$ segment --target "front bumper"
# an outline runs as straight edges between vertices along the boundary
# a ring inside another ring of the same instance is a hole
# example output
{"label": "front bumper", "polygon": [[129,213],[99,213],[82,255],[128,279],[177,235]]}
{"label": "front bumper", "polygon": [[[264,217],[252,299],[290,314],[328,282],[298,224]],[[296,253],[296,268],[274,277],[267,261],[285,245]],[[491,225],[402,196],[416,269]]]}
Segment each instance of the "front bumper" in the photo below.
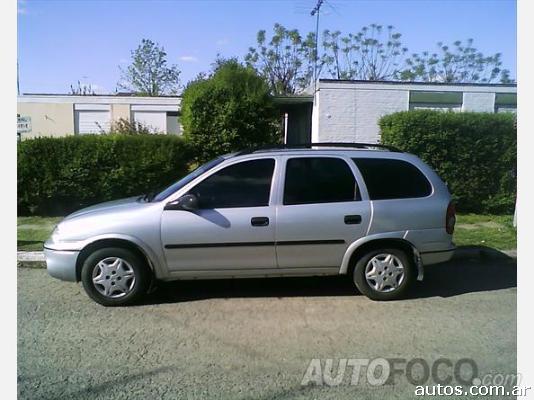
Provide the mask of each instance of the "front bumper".
{"label": "front bumper", "polygon": [[45,247],[44,252],[46,260],[47,270],[48,274],[57,279],[76,282],[77,281],[76,266],[76,261],[80,251],[73,251],[57,250]]}

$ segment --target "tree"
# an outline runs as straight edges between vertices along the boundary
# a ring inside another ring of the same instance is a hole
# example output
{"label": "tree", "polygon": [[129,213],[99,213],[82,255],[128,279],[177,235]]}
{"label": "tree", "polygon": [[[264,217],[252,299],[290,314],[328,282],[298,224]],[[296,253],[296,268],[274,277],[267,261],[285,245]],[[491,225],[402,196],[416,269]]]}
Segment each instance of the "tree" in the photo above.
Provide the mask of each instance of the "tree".
{"label": "tree", "polygon": [[314,36],[311,32],[303,39],[297,29],[289,30],[278,23],[274,25],[272,37],[268,41],[265,30],[260,30],[257,35],[257,48],[250,47],[245,59],[247,65],[255,68],[267,81],[273,94],[278,95],[294,94],[308,85],[313,75],[313,66],[315,42]]}
{"label": "tree", "polygon": [[95,93],[93,89],[91,84],[81,84],[80,81],[77,81],[77,85],[76,87],[71,84],[70,86],[71,92],[71,94],[76,95],[81,95],[85,96],[90,95],[95,95]]}
{"label": "tree", "polygon": [[182,104],[182,121],[185,137],[199,150],[198,161],[203,162],[218,155],[246,148],[278,143],[278,113],[269,94],[269,88],[265,81],[250,67],[245,67],[234,59],[224,60],[218,59],[215,64],[213,72],[208,76],[201,76],[188,84],[183,93]]}
{"label": "tree", "polygon": [[179,78],[180,72],[176,65],[167,65],[167,54],[162,47],[152,41],[147,39],[143,39],[137,49],[131,52],[131,64],[125,69],[119,67],[121,71],[121,79],[117,85],[118,89],[125,90],[137,93],[138,95],[155,96],[166,94],[176,94],[180,86]]}
{"label": "tree", "polygon": [[502,83],[508,83],[512,82],[509,71],[502,68],[501,54],[497,53],[491,56],[486,56],[473,46],[473,39],[468,39],[464,45],[461,41],[455,41],[452,47],[441,42],[437,43],[439,51],[431,54],[427,51],[418,54],[416,53],[406,60],[406,67],[399,75],[400,79],[414,81],[456,83],[454,82],[468,83],[489,83],[494,81],[499,77]]}
{"label": "tree", "polygon": [[400,40],[401,34],[394,31],[394,27],[390,25],[384,30],[382,25],[372,24],[363,28],[356,34],[351,33],[346,36],[342,36],[340,31],[331,32],[326,29],[323,34],[323,45],[324,53],[322,58],[328,72],[332,78],[337,79],[384,80],[394,78],[399,71],[403,55],[407,52],[407,48],[403,47]]}

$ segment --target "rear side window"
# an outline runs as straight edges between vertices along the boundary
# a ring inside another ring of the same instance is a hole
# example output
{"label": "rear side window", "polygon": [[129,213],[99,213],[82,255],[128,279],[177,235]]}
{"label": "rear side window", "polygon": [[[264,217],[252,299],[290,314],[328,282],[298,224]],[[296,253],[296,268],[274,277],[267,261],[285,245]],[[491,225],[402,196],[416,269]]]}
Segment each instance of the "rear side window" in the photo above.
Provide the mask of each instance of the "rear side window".
{"label": "rear side window", "polygon": [[410,163],[402,160],[377,158],[353,158],[353,160],[363,176],[371,200],[414,198],[426,197],[431,194],[432,188],[428,180],[419,169]]}
{"label": "rear side window", "polygon": [[358,199],[358,194],[357,187],[353,173],[348,164],[343,160],[338,158],[318,157],[311,157],[309,158],[292,158],[287,161],[284,191],[283,205],[289,205],[323,203],[354,201]]}
{"label": "rear side window", "polygon": [[272,179],[275,163],[274,159],[258,159],[260,160],[247,161],[231,165],[215,173],[191,189],[189,193],[194,194],[198,197],[201,209],[252,207],[268,206]]}

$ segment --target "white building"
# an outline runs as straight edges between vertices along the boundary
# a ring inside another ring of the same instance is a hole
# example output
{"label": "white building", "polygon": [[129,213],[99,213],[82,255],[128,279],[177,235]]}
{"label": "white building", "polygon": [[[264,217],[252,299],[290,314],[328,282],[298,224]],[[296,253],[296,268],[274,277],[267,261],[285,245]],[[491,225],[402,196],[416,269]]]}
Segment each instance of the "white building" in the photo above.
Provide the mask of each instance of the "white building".
{"label": "white building", "polygon": [[286,116],[286,137],[288,143],[317,142],[364,142],[375,143],[380,140],[378,121],[382,116],[396,112],[417,109],[431,109],[447,111],[502,112],[516,112],[517,88],[515,84],[453,84],[374,81],[349,81],[321,79],[318,83],[315,95],[294,96],[276,98]]}
{"label": "white building", "polygon": [[125,95],[99,95],[35,94],[25,94],[18,97],[17,114],[22,120],[27,121],[29,126],[24,129],[23,138],[43,136],[64,136],[76,134],[97,134],[109,131],[111,124],[121,119],[131,122],[138,122],[147,127],[154,132],[174,134],[180,134],[179,114],[181,98],[174,96],[146,97]]}
{"label": "white building", "polygon": [[[285,121],[283,134],[287,144],[315,142],[364,142],[375,143],[380,140],[378,121],[382,116],[396,112],[414,109],[433,109],[446,111],[505,112],[515,112],[517,105],[517,88],[515,84],[455,84],[371,81],[349,81],[320,79],[315,93],[291,96],[276,97],[275,100]],[[111,95],[92,95],[86,96],[68,95],[26,94],[18,97],[18,112],[20,123],[24,128],[23,138],[42,136],[62,136],[76,134],[100,133],[108,131],[113,122],[122,119],[132,122],[139,122],[154,132],[174,134],[181,134],[179,119],[181,98],[168,96],[150,97]]]}

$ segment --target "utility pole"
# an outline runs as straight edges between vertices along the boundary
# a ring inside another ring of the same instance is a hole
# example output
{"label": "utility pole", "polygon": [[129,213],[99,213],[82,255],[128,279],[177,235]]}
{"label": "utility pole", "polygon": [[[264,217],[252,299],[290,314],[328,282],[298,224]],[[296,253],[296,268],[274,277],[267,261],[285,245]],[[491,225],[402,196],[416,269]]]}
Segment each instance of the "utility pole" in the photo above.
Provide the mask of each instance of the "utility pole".
{"label": "utility pole", "polygon": [[317,0],[316,6],[312,9],[311,14],[310,12],[311,16],[316,16],[316,20],[315,41],[314,64],[314,97],[315,95],[317,79],[317,70],[318,48],[318,40],[319,23],[320,9],[324,1],[325,0]]}

